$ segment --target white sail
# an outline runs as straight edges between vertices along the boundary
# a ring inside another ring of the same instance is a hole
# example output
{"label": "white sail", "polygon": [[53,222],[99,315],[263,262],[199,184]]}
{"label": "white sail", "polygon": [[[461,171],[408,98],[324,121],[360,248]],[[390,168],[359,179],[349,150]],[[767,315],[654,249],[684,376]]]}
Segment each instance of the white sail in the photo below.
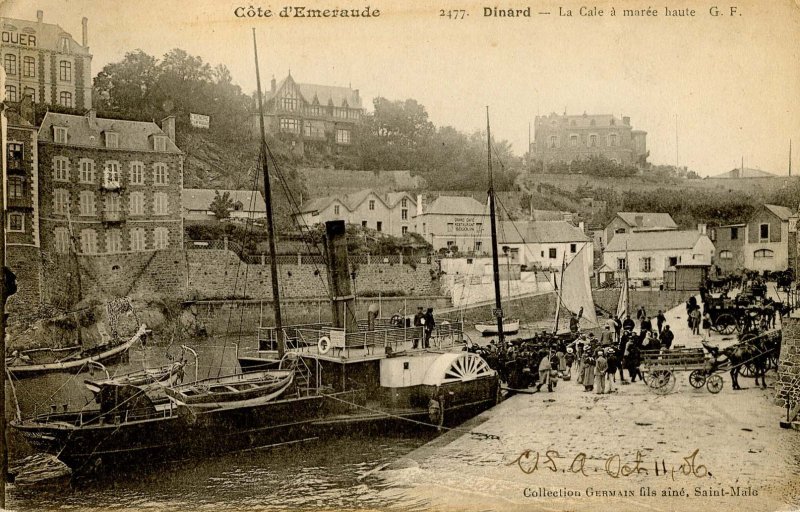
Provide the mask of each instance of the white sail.
{"label": "white sail", "polygon": [[627,279],[627,270],[625,273],[626,278],[624,283],[623,283],[616,310],[616,314],[618,318],[623,319],[626,317],[628,311],[629,299],[629,293]]}
{"label": "white sail", "polygon": [[580,325],[581,329],[599,327],[595,311],[595,307],[591,291],[590,279],[588,269],[590,268],[589,251],[585,249],[588,244],[584,244],[572,260],[566,266],[563,272],[559,294],[562,307],[572,313],[578,313],[583,310]]}

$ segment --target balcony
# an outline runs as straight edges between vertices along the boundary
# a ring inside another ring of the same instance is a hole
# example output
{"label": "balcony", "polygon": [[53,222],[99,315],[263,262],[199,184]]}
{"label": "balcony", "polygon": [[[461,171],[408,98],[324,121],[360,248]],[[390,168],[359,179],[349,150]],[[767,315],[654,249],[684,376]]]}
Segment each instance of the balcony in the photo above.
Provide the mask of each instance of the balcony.
{"label": "balcony", "polygon": [[117,224],[124,223],[126,219],[123,211],[102,211],[100,217],[101,215],[101,221],[106,224]]}
{"label": "balcony", "polygon": [[120,181],[103,180],[99,188],[103,191],[121,192],[124,189],[122,189]]}

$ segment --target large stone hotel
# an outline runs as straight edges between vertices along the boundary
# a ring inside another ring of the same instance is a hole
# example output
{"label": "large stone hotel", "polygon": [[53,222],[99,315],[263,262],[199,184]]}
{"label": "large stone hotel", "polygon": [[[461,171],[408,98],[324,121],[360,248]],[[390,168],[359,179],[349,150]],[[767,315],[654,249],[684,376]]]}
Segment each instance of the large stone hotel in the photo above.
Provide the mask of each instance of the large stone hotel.
{"label": "large stone hotel", "polygon": [[595,155],[601,155],[619,164],[639,166],[644,164],[648,155],[646,144],[646,131],[632,129],[629,117],[625,116],[620,119],[612,115],[560,115],[552,113],[547,116],[536,116],[534,125],[535,137],[530,148],[531,159],[546,163],[563,162],[569,163],[576,160],[585,159]]}

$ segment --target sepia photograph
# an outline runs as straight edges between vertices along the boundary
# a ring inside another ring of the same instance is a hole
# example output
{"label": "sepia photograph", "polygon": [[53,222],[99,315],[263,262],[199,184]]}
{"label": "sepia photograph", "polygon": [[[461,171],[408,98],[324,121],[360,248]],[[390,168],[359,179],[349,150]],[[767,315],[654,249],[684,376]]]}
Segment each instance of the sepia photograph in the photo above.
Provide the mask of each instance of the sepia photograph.
{"label": "sepia photograph", "polygon": [[483,4],[471,1],[309,0],[305,3],[223,0],[0,0],[0,128],[3,188],[0,197],[0,339],[3,355],[0,421],[0,511],[236,512],[737,511],[800,511],[800,177],[800,88],[800,2],[691,0],[507,1]]}

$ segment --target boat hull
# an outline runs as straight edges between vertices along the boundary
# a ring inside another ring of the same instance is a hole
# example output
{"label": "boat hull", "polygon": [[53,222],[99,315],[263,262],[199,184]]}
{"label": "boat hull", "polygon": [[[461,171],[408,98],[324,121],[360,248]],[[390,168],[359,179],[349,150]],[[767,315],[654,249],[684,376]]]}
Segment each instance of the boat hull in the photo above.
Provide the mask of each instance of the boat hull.
{"label": "boat hull", "polygon": [[[479,323],[475,324],[475,329],[484,336],[497,335],[499,331],[496,323],[490,323]],[[504,334],[515,334],[519,332],[520,326],[520,320],[509,320],[511,321],[504,322],[503,329]]]}

